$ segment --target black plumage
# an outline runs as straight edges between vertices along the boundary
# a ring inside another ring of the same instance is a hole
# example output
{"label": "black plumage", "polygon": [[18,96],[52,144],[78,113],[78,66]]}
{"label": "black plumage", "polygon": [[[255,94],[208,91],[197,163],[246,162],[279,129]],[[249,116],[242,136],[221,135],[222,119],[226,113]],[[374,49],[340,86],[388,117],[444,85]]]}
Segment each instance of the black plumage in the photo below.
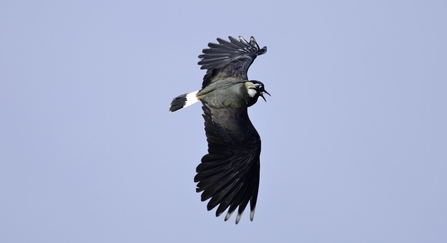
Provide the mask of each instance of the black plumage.
{"label": "black plumage", "polygon": [[217,206],[216,217],[228,209],[225,219],[226,221],[237,208],[236,224],[238,223],[245,208],[250,202],[250,219],[253,220],[258,193],[260,173],[260,163],[261,141],[259,135],[248,117],[247,107],[254,105],[260,96],[265,99],[263,95],[265,91],[263,83],[253,80],[248,80],[247,73],[248,69],[258,55],[266,53],[267,47],[260,48],[252,36],[249,43],[241,37],[237,39],[229,37],[230,42],[217,38],[218,44],[210,43],[199,57],[201,59],[198,64],[207,71],[204,77],[201,90],[179,96],[172,101],[170,111],[175,111],[190,105],[198,100],[202,102],[203,116],[205,123],[205,130],[208,143],[208,153],[202,159],[196,169],[197,173],[193,180],[197,183],[197,192],[201,192],[201,201],[209,200],[206,209],[211,210]]}
{"label": "black plumage", "polygon": [[240,37],[238,42],[238,40],[230,36],[230,42],[217,38],[219,44],[213,43],[208,44],[209,49],[203,49],[203,54],[199,55],[202,60],[197,64],[201,65],[201,69],[207,69],[207,73],[204,77],[202,85],[202,89],[211,83],[217,80],[229,77],[238,77],[247,81],[248,81],[247,72],[249,68],[257,56],[266,53],[267,47],[260,49],[256,41],[252,36],[249,43],[244,38]]}

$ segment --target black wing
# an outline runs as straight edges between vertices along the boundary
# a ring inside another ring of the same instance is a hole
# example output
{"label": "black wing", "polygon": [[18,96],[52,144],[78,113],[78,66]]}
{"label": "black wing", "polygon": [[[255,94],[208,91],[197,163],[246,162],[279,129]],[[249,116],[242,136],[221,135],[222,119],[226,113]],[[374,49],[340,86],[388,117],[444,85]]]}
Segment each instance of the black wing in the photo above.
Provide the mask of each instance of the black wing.
{"label": "black wing", "polygon": [[230,76],[241,77],[247,80],[247,73],[248,69],[257,56],[266,53],[267,47],[260,49],[254,37],[250,37],[250,43],[240,36],[238,40],[230,36],[229,38],[230,42],[219,38],[216,39],[220,44],[212,43],[208,44],[209,49],[203,49],[203,54],[199,55],[202,60],[198,62],[202,69],[208,69],[202,84],[202,89],[218,78],[232,77]]}
{"label": "black wing", "polygon": [[250,201],[250,219],[253,220],[258,193],[260,173],[260,158],[261,144],[260,137],[250,121],[245,107],[240,109],[227,108],[216,109],[210,108],[205,105],[203,107],[205,124],[205,128],[208,144],[208,154],[203,157],[201,163],[196,167],[197,174],[194,179],[197,183],[197,192],[202,192],[201,197],[202,202],[210,199],[207,205],[207,209],[211,210],[218,205],[216,216],[220,215],[229,207],[225,220],[226,221],[236,209],[238,207],[238,214],[236,218],[236,224],[238,223],[244,210]]}

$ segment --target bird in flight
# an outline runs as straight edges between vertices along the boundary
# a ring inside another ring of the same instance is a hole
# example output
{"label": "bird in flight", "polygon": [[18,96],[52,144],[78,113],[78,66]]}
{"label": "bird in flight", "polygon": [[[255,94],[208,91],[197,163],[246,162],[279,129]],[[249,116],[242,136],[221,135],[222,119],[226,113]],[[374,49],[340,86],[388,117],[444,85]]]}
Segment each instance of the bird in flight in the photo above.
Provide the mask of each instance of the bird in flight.
{"label": "bird in flight", "polygon": [[171,103],[170,112],[174,112],[200,101],[202,102],[203,115],[208,146],[208,154],[204,155],[196,169],[194,180],[197,184],[196,192],[201,193],[201,201],[209,200],[206,209],[211,210],[217,206],[216,218],[228,209],[225,217],[225,221],[229,219],[233,212],[237,209],[236,225],[240,220],[241,216],[246,207],[250,202],[250,220],[253,220],[258,193],[260,174],[260,161],[261,143],[260,136],[249,119],[247,108],[255,104],[260,96],[265,100],[264,94],[271,95],[266,91],[263,82],[252,80],[248,80],[247,71],[257,56],[266,53],[267,47],[259,48],[255,38],[251,37],[249,42],[242,37],[237,39],[230,36],[228,41],[217,38],[218,43],[209,43],[207,49],[203,49],[198,64],[207,71],[204,77],[201,90],[183,94],[173,99]]}

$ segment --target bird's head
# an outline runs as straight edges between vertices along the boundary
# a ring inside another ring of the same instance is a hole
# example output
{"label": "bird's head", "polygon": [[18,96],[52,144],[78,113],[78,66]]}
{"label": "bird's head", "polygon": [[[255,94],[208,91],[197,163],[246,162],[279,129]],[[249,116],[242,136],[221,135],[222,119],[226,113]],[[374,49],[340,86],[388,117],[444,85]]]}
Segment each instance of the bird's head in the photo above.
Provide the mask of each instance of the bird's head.
{"label": "bird's head", "polygon": [[270,97],[270,94],[265,90],[264,85],[262,82],[254,80],[251,80],[245,83],[247,90],[249,96],[248,107],[254,105],[257,101],[259,97],[261,97],[266,101],[264,94],[268,94]]}

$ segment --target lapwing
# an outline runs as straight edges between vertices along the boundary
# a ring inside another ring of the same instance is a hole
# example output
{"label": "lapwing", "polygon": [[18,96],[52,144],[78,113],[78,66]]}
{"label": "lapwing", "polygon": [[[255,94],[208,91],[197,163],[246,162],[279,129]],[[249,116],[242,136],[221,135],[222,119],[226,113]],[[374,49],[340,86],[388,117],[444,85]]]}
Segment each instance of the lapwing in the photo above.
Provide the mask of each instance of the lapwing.
{"label": "lapwing", "polygon": [[208,154],[204,155],[196,169],[194,180],[197,184],[196,191],[201,194],[201,201],[209,200],[206,209],[211,210],[217,206],[216,216],[219,216],[228,209],[225,218],[225,222],[229,219],[233,212],[237,209],[236,225],[239,221],[246,207],[250,202],[250,220],[253,220],[257,200],[260,176],[260,165],[261,139],[249,118],[247,108],[255,104],[260,96],[265,100],[264,94],[270,95],[262,82],[254,80],[248,80],[247,71],[257,56],[266,53],[267,47],[260,48],[253,36],[248,43],[242,36],[237,39],[230,36],[228,41],[218,38],[216,43],[209,43],[207,49],[203,49],[203,53],[199,55],[201,68],[207,70],[200,90],[180,95],[171,102],[170,112],[174,112],[200,101],[202,102],[203,115],[208,146]]}

